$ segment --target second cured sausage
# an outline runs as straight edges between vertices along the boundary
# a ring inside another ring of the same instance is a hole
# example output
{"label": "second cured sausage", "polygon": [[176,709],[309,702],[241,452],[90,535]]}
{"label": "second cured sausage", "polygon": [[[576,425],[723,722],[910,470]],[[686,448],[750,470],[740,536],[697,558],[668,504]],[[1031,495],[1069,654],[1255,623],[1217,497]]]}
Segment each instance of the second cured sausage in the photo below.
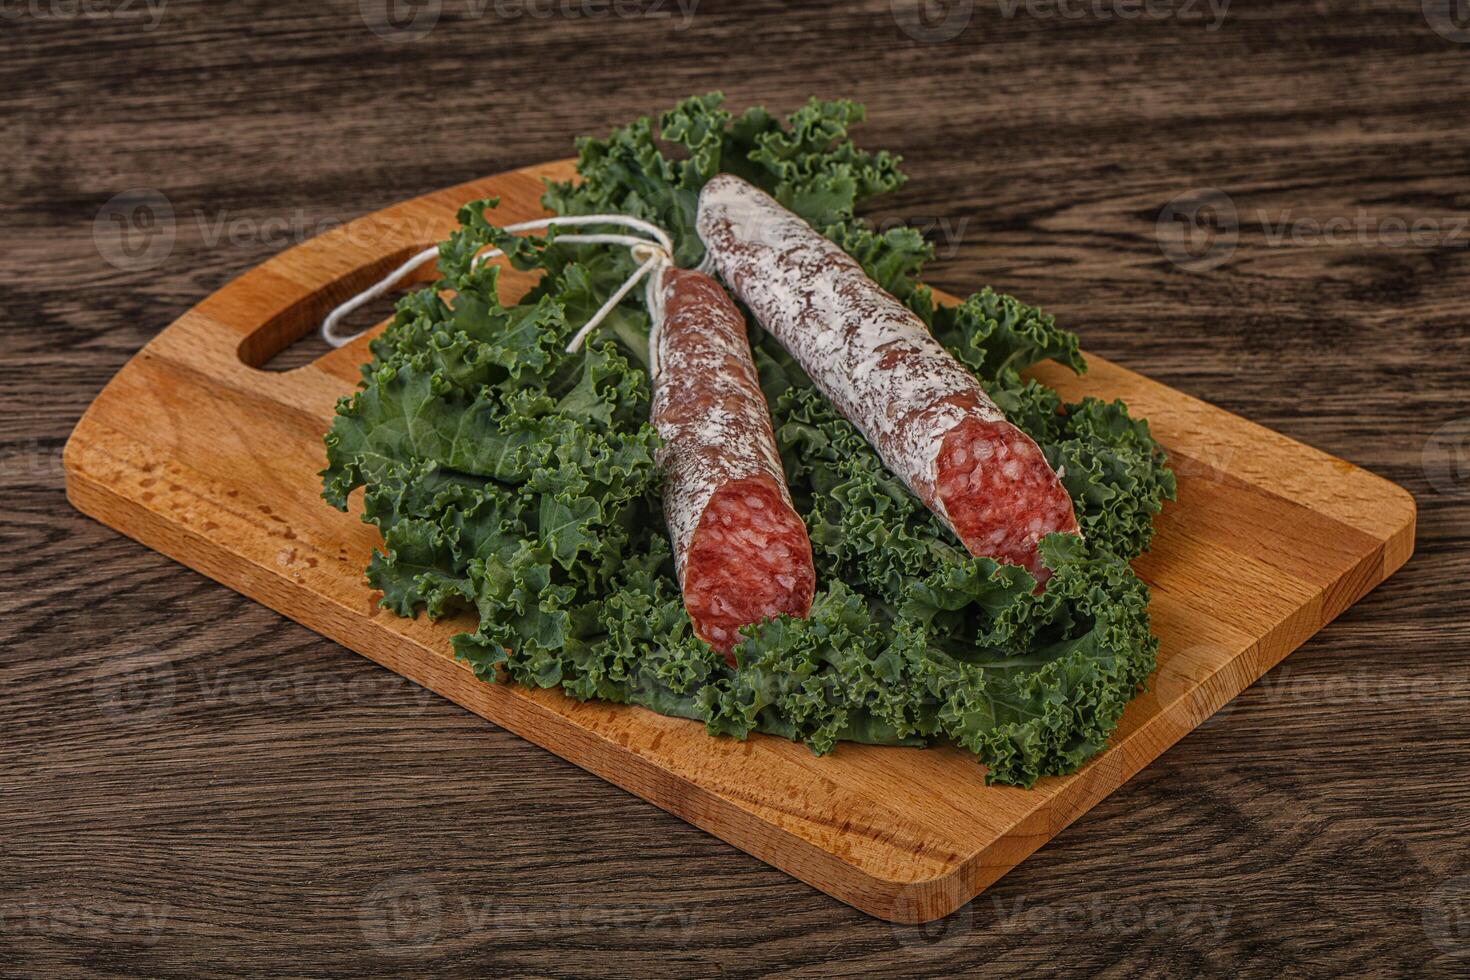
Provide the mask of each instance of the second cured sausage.
{"label": "second cured sausage", "polygon": [[734,663],[732,648],[740,641],[739,628],[783,615],[808,616],[815,591],[814,563],[806,527],[792,505],[768,412],[752,359],[744,318],[719,283],[698,271],[669,270],[662,284],[663,317],[655,339],[657,369],[653,385],[652,420],[663,442],[657,461],[664,476],[664,507],[685,605],[697,634]]}

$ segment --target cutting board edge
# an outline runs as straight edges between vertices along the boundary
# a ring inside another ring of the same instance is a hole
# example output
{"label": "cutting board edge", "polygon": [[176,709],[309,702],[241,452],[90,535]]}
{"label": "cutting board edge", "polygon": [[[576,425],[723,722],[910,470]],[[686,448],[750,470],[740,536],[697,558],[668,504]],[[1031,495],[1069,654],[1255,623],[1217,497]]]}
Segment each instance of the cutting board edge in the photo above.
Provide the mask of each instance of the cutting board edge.
{"label": "cutting board edge", "polygon": [[[337,643],[351,651],[649,803],[866,914],[887,921],[914,924],[942,918],[969,902],[981,889],[964,892],[967,875],[990,849],[981,849],[931,878],[916,880],[885,877],[829,852],[810,840],[761,819],[730,799],[673,773],[589,729],[584,728],[528,699],[520,705],[544,725],[525,724],[489,715],[479,699],[467,697],[452,683],[436,682],[432,677],[452,665],[454,680],[479,688],[496,687],[477,680],[468,664],[448,659],[406,637],[384,635],[383,644],[410,644],[433,669],[424,670],[409,656],[399,663],[332,623],[353,615],[353,611],[309,589],[299,590],[309,603],[323,607],[317,616],[277,601],[225,570],[232,561],[245,561],[218,542],[172,522],[145,503],[83,473],[78,457],[89,449],[85,436],[98,425],[126,440],[132,438],[84,414],[63,450],[67,500],[78,512]],[[546,735],[557,729],[594,741],[603,748],[595,761]],[[660,794],[639,787],[664,779],[678,780],[679,794]],[[169,530],[177,530],[193,547],[185,549],[170,539]],[[782,838],[777,847],[759,838],[774,833]],[[1028,853],[1045,844],[1048,836],[1040,835]],[[747,832],[747,824],[758,824],[761,833]],[[989,882],[1010,869],[1000,867]]]}
{"label": "cutting board edge", "polygon": [[[731,799],[671,772],[608,739],[528,700],[521,705],[542,724],[518,723],[464,695],[452,682],[436,682],[432,676],[450,662],[456,667],[456,682],[489,687],[474,679],[467,665],[447,659],[405,637],[384,633],[382,644],[413,644],[433,669],[423,670],[410,656],[399,659],[359,642],[357,636],[332,624],[353,615],[353,610],[311,590],[299,590],[309,603],[322,606],[315,614],[279,601],[219,568],[244,559],[231,554],[225,546],[185,528],[107,483],[88,477],[81,464],[89,433],[99,426],[136,445],[134,437],[108,426],[88,409],[68,440],[63,452],[68,501],[81,513],[343,645],[350,650],[552,753],[871,916],[894,923],[917,924],[941,918],[961,908],[1189,734],[1190,728],[1177,738],[1149,736],[1152,728],[1167,729],[1169,722],[1159,714],[1127,737],[1122,754],[1104,753],[1096,761],[1115,768],[1111,778],[1090,777],[1064,802],[1046,800],[993,840],[928,878],[888,878],[836,855],[804,837],[763,820]],[[1242,657],[1262,649],[1279,648],[1281,653],[1262,662],[1243,685],[1229,684],[1229,694],[1200,714],[1194,728],[1251,685],[1334,618],[1335,614],[1318,618],[1315,627],[1280,646],[1275,642],[1289,627],[1285,622],[1256,640]],[[1405,562],[1407,556],[1391,564],[1386,539],[1373,570],[1351,602],[1375,589]],[[571,750],[549,734],[558,728],[602,745],[595,758]],[[647,788],[664,778],[678,781],[678,793],[657,793]],[[187,549],[168,539],[166,528],[179,528],[193,546]],[[1412,549],[1413,513],[1393,537],[1407,535]]]}

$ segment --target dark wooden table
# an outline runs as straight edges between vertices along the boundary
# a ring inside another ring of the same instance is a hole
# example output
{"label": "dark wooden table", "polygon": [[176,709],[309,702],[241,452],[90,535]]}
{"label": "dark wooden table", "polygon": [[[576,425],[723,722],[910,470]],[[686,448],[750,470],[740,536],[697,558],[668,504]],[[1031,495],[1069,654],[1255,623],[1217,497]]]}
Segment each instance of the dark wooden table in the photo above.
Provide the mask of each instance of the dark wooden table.
{"label": "dark wooden table", "polygon": [[[415,972],[568,974],[941,973],[1220,974],[1460,973],[1470,969],[1470,640],[1470,254],[1470,19],[1437,2],[1234,2],[1221,19],[1201,0],[981,0],[916,9],[909,3],[665,2],[650,0],[417,0],[392,27],[379,0],[304,3],[9,0],[0,4],[0,304],[4,311],[0,444],[5,582],[0,609],[0,970],[17,975]],[[790,109],[813,93],[867,102],[866,145],[901,150],[913,181],[872,216],[933,227],[941,253],[930,280],[957,293],[992,284],[1050,308],[1096,352],[1387,476],[1412,490],[1422,507],[1418,552],[1407,568],[956,917],[922,930],[875,922],[70,510],[63,495],[60,450],[72,425],[104,382],[159,329],[224,282],[319,229],[435,188],[568,153],[573,139],[715,87],[744,104]],[[107,202],[136,189],[160,192],[173,207],[173,246],[145,257],[120,253]]]}

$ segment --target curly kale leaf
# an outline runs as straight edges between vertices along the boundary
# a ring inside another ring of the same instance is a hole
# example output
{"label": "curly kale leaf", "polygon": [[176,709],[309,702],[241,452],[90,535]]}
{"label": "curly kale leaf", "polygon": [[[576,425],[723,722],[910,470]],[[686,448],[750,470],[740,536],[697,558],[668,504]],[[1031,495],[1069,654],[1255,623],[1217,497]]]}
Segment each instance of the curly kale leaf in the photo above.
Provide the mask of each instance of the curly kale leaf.
{"label": "curly kale leaf", "polygon": [[[763,188],[822,228],[853,220],[856,206],[862,201],[900,186],[905,178],[898,170],[899,159],[887,153],[872,154],[858,149],[848,136],[849,127],[863,119],[865,109],[853,102],[812,100],[785,122],[757,107],[736,118],[722,108],[723,95],[713,93],[688,98],[660,116],[656,138],[653,119],[644,116],[601,139],[578,139],[578,182],[552,183],[542,202],[559,214],[625,213],[652,222],[669,231],[675,242],[675,262],[684,267],[699,265],[705,251],[694,228],[699,192],[708,180],[720,172],[736,173]],[[681,148],[685,158],[671,160],[659,148],[659,141]]]}
{"label": "curly kale leaf", "polygon": [[1053,359],[1080,373],[1086,370],[1076,334],[1057,328],[1053,317],[1010,296],[996,293],[988,287],[956,305],[943,307],[934,314],[932,326],[934,335],[980,378],[988,382],[1001,381],[1042,360]]}
{"label": "curly kale leaf", "polygon": [[[454,638],[455,651],[485,680],[560,688],[571,697],[634,704],[703,722],[711,733],[743,738],[756,731],[799,740],[821,753],[845,741],[919,746],[947,740],[975,753],[993,781],[1028,786],[1043,775],[1071,772],[1101,748],[1153,664],[1157,645],[1148,629],[1147,590],[1127,565],[1150,541],[1153,518],[1175,487],[1157,443],[1124,406],[1090,399],[1071,405],[1020,372],[1047,357],[1082,371],[1077,339],[1039,310],[987,289],[952,307],[937,307],[918,277],[933,251],[913,228],[875,230],[855,214],[861,203],[903,183],[896,156],[859,150],[848,136],[863,110],[853,103],[812,101],[783,120],[757,107],[732,116],[717,94],[686,99],[654,121],[645,118],[579,145],[578,181],[549,185],[543,201],[561,215],[615,211],[651,220],[673,233],[679,265],[697,265],[704,253],[693,227],[699,190],[716,172],[735,172],[775,195],[853,255],[878,282],[917,312],[1058,468],[1079,512],[1084,538],[1054,535],[1041,544],[1052,577],[1042,593],[1025,570],[972,556],[914,497],[776,343],[753,327],[753,348],[795,502],[809,525],[820,590],[809,618],[749,626],[734,669],[694,636],[674,575],[661,507],[646,374],[648,314],[635,290],[582,353],[565,354],[566,341],[635,266],[627,251],[507,233],[494,222],[495,200],[471,202],[460,211],[460,229],[440,248],[440,280],[401,301],[392,324],[373,343],[359,391],[341,401],[327,444],[324,497],[340,509],[363,486],[363,517],[383,534],[367,577],[396,615],[474,613],[479,628]],[[516,304],[502,303],[498,269],[475,258],[492,245],[540,280]]]}

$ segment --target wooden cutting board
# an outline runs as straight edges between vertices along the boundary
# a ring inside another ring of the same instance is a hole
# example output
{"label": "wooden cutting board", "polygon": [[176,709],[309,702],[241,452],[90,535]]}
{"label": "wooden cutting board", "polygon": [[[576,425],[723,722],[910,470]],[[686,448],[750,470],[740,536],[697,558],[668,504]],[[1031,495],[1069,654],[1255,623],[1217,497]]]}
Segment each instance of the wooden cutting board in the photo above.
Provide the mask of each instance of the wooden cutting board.
{"label": "wooden cutting board", "polygon": [[[1033,790],[985,786],[974,758],[952,748],[910,749],[844,745],[827,758],[778,737],[754,736],[745,742],[708,737],[700,725],[633,707],[571,701],[560,693],[481,683],[450,652],[450,635],[474,627],[471,621],[406,621],[380,609],[362,574],[378,535],[354,513],[338,513],[318,498],[323,442],[337,398],[352,390],[367,352],[365,338],[287,373],[259,367],[316,326],[329,309],[451,231],[461,203],[499,194],[502,223],[539,217],[542,178],[567,179],[573,168],[565,161],[475,181],[378,212],[293,248],[211,295],[151,341],[99,395],[71,436],[64,454],[69,498],[79,510],[280,612],[851,905],[880,918],[908,923],[932,920],[959,908],[1145,766],[1404,563],[1413,551],[1415,504],[1407,492],[1365,471],[1093,356],[1083,379],[1049,363],[1032,372],[1071,400],[1087,394],[1126,400],[1135,416],[1147,417],[1179,473],[1179,501],[1164,510],[1152,551],[1134,564],[1152,589],[1151,617],[1163,645],[1152,687],[1129,707],[1108,749],[1071,777],[1043,779]],[[523,290],[528,280],[512,275],[505,289]]]}

